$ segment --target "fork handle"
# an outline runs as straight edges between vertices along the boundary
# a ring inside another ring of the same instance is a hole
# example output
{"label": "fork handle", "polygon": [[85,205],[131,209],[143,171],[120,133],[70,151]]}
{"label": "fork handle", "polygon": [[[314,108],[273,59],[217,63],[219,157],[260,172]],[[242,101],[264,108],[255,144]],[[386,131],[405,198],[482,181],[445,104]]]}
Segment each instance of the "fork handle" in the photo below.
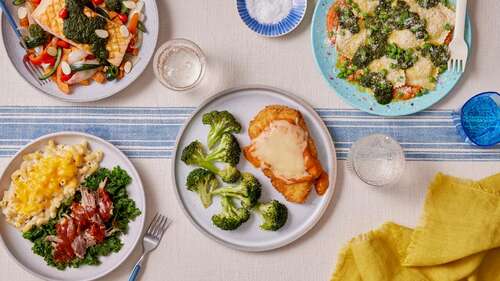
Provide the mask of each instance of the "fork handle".
{"label": "fork handle", "polygon": [[136,264],[134,267],[132,272],[129,278],[129,281],[136,281],[141,269],[141,265],[140,264]]}
{"label": "fork handle", "polygon": [[11,26],[16,35],[19,39],[22,39],[22,35],[12,15],[5,2],[5,0],[0,0],[0,6],[3,11],[5,16],[6,16],[7,20]]}
{"label": "fork handle", "polygon": [[466,20],[467,0],[457,0],[456,5],[456,18],[454,32],[454,38],[459,38],[463,39],[464,37],[464,33]]}
{"label": "fork handle", "polygon": [[143,261],[144,258],[147,253],[144,253],[139,259],[135,265],[129,277],[128,281],[136,281],[138,277],[142,267]]}

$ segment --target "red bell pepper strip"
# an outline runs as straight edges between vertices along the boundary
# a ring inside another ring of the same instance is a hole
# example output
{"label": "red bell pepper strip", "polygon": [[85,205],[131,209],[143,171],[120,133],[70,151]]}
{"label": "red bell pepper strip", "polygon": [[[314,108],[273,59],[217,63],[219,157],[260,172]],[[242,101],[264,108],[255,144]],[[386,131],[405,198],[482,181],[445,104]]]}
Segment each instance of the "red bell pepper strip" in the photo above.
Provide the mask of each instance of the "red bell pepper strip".
{"label": "red bell pepper strip", "polygon": [[31,62],[36,65],[40,65],[44,63],[49,64],[52,66],[54,66],[55,62],[56,61],[54,57],[49,55],[46,51],[45,49],[37,56],[33,55],[35,54],[30,54],[28,57]]}

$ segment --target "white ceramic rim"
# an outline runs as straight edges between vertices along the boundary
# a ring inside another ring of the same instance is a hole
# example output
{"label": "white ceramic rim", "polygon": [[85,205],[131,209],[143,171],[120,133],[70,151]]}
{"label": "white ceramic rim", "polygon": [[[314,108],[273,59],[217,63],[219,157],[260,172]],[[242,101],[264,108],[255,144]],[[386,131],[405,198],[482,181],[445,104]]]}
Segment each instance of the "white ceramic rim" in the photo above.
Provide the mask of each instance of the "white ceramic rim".
{"label": "white ceramic rim", "polygon": [[179,143],[183,136],[184,132],[191,122],[194,116],[200,113],[207,105],[220,98],[240,91],[256,90],[263,91],[268,91],[300,104],[310,112],[314,120],[319,126],[321,130],[320,134],[325,134],[330,141],[327,150],[332,156],[332,161],[335,167],[329,171],[330,183],[329,190],[325,196],[324,200],[326,200],[319,211],[318,215],[305,227],[299,232],[287,239],[273,245],[261,247],[250,247],[237,245],[226,241],[216,236],[205,229],[196,222],[187,210],[178,190],[175,167],[172,167],[171,172],[172,186],[178,202],[184,214],[197,229],[206,236],[218,243],[233,249],[248,252],[265,252],[283,247],[295,241],[304,235],[314,227],[323,216],[330,204],[335,193],[335,189],[338,170],[336,168],[338,164],[334,142],[324,122],[313,108],[305,101],[301,98],[294,95],[288,92],[277,88],[261,85],[248,85],[238,87],[230,88],[220,92],[210,97],[200,104],[198,107],[185,122],[177,136],[174,155],[172,159],[173,166],[177,161],[177,159],[180,155]]}
{"label": "white ceramic rim", "polygon": [[[145,221],[147,208],[146,207],[146,201],[143,184],[139,174],[130,160],[125,154],[112,144],[105,140],[99,137],[85,133],[68,131],[60,131],[62,132],[53,133],[42,136],[32,141],[21,148],[11,159],[7,165],[8,168],[13,159],[19,156],[31,145],[37,142],[56,137],[68,135],[76,136],[96,141],[100,141],[114,150],[118,155],[122,156],[125,161],[132,168],[131,175],[132,179],[137,182],[141,190],[142,199],[145,205],[143,210],[141,210],[141,214],[144,218],[140,227],[141,229],[140,233],[144,232]],[[80,281],[92,281],[103,277],[110,273],[123,264],[124,261],[127,260],[135,249],[142,235],[138,235],[133,243],[133,245],[123,257],[124,258],[115,265],[111,267],[106,271],[99,275],[88,279],[67,279],[65,280]],[[34,276],[49,281],[54,281],[46,277],[33,271],[16,259],[7,246],[4,241],[0,233],[0,243],[6,251],[11,259],[15,261],[20,267]],[[0,176],[0,178],[5,176],[5,169]]]}
{"label": "white ceramic rim", "polygon": [[[70,99],[65,98],[66,95],[62,93],[53,93],[40,86],[36,85],[24,77],[18,69],[12,58],[8,55],[7,56],[10,62],[20,77],[34,89],[46,95],[59,100],[70,103],[85,103],[103,100],[111,97],[120,92],[129,86],[139,78],[146,69],[154,54],[158,40],[159,30],[159,15],[156,0],[151,1],[143,0],[147,1],[146,5],[151,6],[151,14],[146,15],[148,21],[154,22],[155,24],[154,28],[149,28],[147,33],[154,31],[153,35],[153,50],[146,59],[146,61],[140,69],[127,81],[121,81],[121,83],[117,83],[113,90],[109,92],[109,94],[96,98],[91,95],[88,96],[88,98]],[[5,39],[6,41],[6,36],[3,31],[4,25],[4,15],[3,11],[0,15],[0,32],[2,35],[2,42],[5,53],[9,54],[6,48]],[[5,28],[11,28],[9,26]]]}

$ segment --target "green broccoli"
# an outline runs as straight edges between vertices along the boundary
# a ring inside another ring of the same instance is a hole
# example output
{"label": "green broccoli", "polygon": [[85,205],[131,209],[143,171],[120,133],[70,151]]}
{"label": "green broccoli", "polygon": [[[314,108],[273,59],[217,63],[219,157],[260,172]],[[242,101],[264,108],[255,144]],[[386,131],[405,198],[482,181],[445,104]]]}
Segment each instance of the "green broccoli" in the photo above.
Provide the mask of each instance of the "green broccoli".
{"label": "green broccoli", "polygon": [[230,164],[231,166],[235,166],[239,163],[241,151],[239,143],[233,135],[226,133],[222,137],[218,146],[207,155],[207,160],[213,162],[222,162]]}
{"label": "green broccoli", "polygon": [[223,230],[235,230],[249,219],[251,213],[247,209],[243,208],[237,208],[232,201],[231,197],[227,197],[223,196],[221,200],[221,204],[223,208],[222,212],[218,214],[212,215],[212,220],[213,224]]}
{"label": "green broccoli", "polygon": [[196,170],[191,171],[187,178],[186,187],[187,185],[188,190],[198,193],[204,207],[207,208],[212,204],[212,197],[211,192],[218,187],[219,183],[213,173],[207,170],[200,168],[194,169]]}
{"label": "green broccoli", "polygon": [[[184,148],[181,155],[181,160],[188,165],[196,165],[206,169],[220,176],[224,182],[233,183],[237,181],[240,177],[240,173],[236,167],[230,165],[226,165],[225,169],[219,169],[214,163],[215,159],[219,160],[220,156],[216,157],[217,156],[207,155],[205,152],[203,146],[200,142],[196,140]],[[233,154],[230,151],[229,154]],[[219,154],[218,150],[216,153]]]}
{"label": "green broccoli", "polygon": [[203,124],[211,126],[207,138],[208,143],[208,147],[211,149],[221,139],[224,134],[231,133],[241,133],[241,124],[236,120],[232,114],[227,111],[212,111],[203,115],[202,120]]}
{"label": "green broccoli", "polygon": [[267,203],[261,203],[257,205],[256,210],[261,216],[264,222],[259,226],[265,230],[276,231],[285,225],[288,217],[288,211],[286,206],[276,200],[273,200]]}
{"label": "green broccoli", "polygon": [[211,193],[214,195],[221,195],[225,197],[230,197],[240,199],[242,207],[249,209],[256,205],[261,195],[261,185],[257,179],[253,175],[249,173],[242,173],[241,181],[239,185],[232,187],[225,187],[216,189]]}

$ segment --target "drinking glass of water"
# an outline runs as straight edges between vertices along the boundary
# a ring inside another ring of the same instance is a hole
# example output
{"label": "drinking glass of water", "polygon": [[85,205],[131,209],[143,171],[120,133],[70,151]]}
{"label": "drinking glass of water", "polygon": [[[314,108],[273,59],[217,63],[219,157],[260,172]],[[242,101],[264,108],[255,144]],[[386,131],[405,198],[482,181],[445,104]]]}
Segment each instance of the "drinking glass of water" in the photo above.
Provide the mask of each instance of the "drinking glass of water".
{"label": "drinking glass of water", "polygon": [[177,91],[182,91],[191,89],[200,83],[205,73],[206,65],[206,58],[200,47],[193,42],[185,39],[174,39],[163,44],[156,52],[153,63],[154,73],[161,83],[170,89]]}
{"label": "drinking glass of water", "polygon": [[382,187],[392,185],[398,181],[404,172],[405,166],[405,158],[403,150],[399,143],[390,137],[382,134],[373,134],[360,139],[353,144],[350,150],[347,163],[348,167],[364,182],[375,187]]}

